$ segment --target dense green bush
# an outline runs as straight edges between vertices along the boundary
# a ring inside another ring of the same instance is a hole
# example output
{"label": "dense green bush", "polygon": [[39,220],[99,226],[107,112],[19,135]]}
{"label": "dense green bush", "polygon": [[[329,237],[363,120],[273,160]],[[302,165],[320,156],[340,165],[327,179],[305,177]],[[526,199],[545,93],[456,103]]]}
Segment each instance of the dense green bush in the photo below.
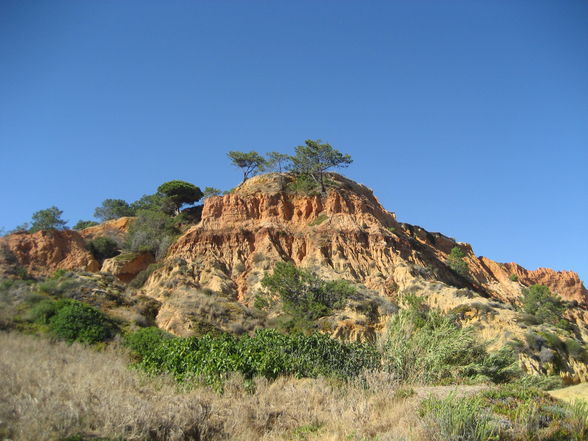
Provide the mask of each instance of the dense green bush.
{"label": "dense green bush", "polygon": [[310,336],[281,334],[273,330],[260,330],[253,336],[243,336],[239,338],[228,335],[184,338],[164,338],[151,331],[143,331],[144,335],[139,338],[140,344],[135,344],[134,351],[140,358],[138,366],[150,373],[169,373],[179,380],[197,378],[209,384],[219,384],[231,372],[240,372],[247,378],[262,376],[269,378],[275,378],[280,375],[294,375],[300,377],[313,377],[324,375],[347,377],[356,375],[365,369],[373,369],[378,365],[379,355],[372,346],[357,343],[346,344],[320,334],[314,334]]}
{"label": "dense green bush", "polygon": [[446,262],[449,267],[455,272],[464,277],[468,277],[469,271],[467,264],[464,259],[466,256],[462,249],[456,246],[452,248],[449,256]]}
{"label": "dense green bush", "polygon": [[86,245],[87,248],[97,261],[102,261],[105,259],[112,258],[120,253],[120,248],[118,244],[114,239],[107,237],[96,237],[96,238],[89,240]]}
{"label": "dense green bush", "polygon": [[106,221],[122,217],[135,215],[135,209],[129,205],[129,203],[121,199],[107,199],[102,202],[101,206],[97,207],[94,212],[94,217],[99,219],[102,221]]}
{"label": "dense green bush", "polygon": [[128,334],[124,337],[124,344],[136,355],[140,357],[153,351],[162,343],[166,340],[173,338],[173,336],[156,327],[146,327],[138,330],[132,333]]}
{"label": "dense green bush", "polygon": [[70,342],[78,342],[91,344],[108,340],[113,337],[117,329],[114,323],[110,320],[101,312],[95,308],[81,302],[69,299],[61,299],[53,303],[53,310],[48,304],[44,313],[38,315],[39,319],[43,319],[48,323],[50,333],[61,339]]}
{"label": "dense green bush", "polygon": [[164,255],[168,247],[179,233],[175,225],[174,218],[162,212],[147,210],[140,210],[137,214],[137,219],[130,225],[127,241],[127,247],[134,252],[151,252],[158,258]]}
{"label": "dense green bush", "polygon": [[262,281],[262,285],[272,293],[279,296],[283,303],[285,311],[293,316],[311,321],[330,314],[333,309],[343,306],[345,300],[356,292],[355,287],[345,280],[325,281],[309,271],[301,269],[290,263],[279,262],[275,265],[273,275],[266,275]]}
{"label": "dense green bush", "polygon": [[428,309],[418,297],[407,296],[406,302],[409,306],[391,318],[384,346],[384,368],[401,380],[411,383],[440,383],[462,381],[466,379],[487,380],[502,382],[509,381],[521,375],[512,349],[506,348],[491,354],[487,353],[486,346],[478,341],[471,328],[462,328],[453,317],[444,315],[437,311]]}
{"label": "dense green bush", "polygon": [[565,327],[566,324],[563,318],[563,314],[565,310],[565,306],[559,297],[551,293],[548,287],[541,285],[534,285],[523,290],[523,294],[521,299],[522,309],[525,313],[533,316],[541,323],[548,323]]}

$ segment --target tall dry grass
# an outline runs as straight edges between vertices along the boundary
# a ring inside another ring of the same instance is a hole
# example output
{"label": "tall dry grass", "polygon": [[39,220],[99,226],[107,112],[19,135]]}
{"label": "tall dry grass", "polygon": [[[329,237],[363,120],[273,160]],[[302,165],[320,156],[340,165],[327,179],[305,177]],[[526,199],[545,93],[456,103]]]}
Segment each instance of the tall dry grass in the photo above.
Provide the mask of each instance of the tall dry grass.
{"label": "tall dry grass", "polygon": [[303,379],[281,378],[272,382],[262,379],[255,380],[254,392],[248,392],[241,377],[234,377],[226,384],[224,394],[219,394],[205,387],[196,387],[188,391],[179,390],[176,384],[163,378],[148,378],[128,368],[128,360],[124,349],[114,347],[98,352],[77,344],[71,345],[13,333],[0,333],[0,439],[6,438],[17,441],[35,441],[54,440],[80,433],[89,436],[155,441],[196,440],[298,440],[353,441],[377,439],[381,441],[394,440],[424,440],[413,399],[394,398],[397,385],[387,377],[372,375],[357,384],[341,384],[325,379]]}

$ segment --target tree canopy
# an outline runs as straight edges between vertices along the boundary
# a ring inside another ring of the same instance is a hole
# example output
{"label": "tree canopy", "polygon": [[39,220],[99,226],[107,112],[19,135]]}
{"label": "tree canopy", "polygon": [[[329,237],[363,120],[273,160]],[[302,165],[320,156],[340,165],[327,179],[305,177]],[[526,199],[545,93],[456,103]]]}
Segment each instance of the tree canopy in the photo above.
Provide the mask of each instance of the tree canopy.
{"label": "tree canopy", "polygon": [[60,218],[64,212],[55,206],[52,207],[35,212],[32,216],[32,221],[31,226],[29,232],[35,232],[41,230],[57,230],[62,229],[66,227],[67,222]]}
{"label": "tree canopy", "polygon": [[187,182],[179,180],[171,180],[173,181],[166,182],[159,186],[157,190],[159,194],[163,195],[175,204],[176,212],[179,211],[180,207],[185,204],[191,204],[200,200],[203,196],[203,194],[199,187]]}
{"label": "tree canopy", "polygon": [[234,151],[230,151],[227,155],[230,159],[233,165],[241,169],[243,173],[243,183],[250,177],[263,170],[266,164],[266,160],[255,151],[246,152]]}
{"label": "tree canopy", "polygon": [[321,187],[321,191],[325,191],[324,173],[331,168],[339,168],[346,167],[353,162],[349,154],[344,154],[337,150],[327,143],[323,144],[321,140],[306,140],[304,145],[295,147],[295,155],[291,157],[292,165],[292,170],[297,173],[306,174],[313,178]]}
{"label": "tree canopy", "polygon": [[102,202],[101,206],[97,207],[94,212],[94,216],[104,222],[105,221],[127,216],[134,216],[135,210],[125,201],[121,199],[107,199]]}

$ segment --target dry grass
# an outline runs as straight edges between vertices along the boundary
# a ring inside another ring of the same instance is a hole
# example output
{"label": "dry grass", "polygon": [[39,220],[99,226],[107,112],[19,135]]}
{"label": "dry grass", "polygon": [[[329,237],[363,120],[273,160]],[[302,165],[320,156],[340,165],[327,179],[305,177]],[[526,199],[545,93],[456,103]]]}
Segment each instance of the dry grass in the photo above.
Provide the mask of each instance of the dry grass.
{"label": "dry grass", "polygon": [[122,349],[110,348],[100,353],[83,346],[63,344],[25,335],[0,333],[0,439],[7,438],[17,441],[32,441],[55,440],[78,433],[90,436],[156,441],[191,440],[289,440],[328,441],[391,440],[424,440],[415,408],[417,402],[413,399],[393,398],[397,385],[387,377],[371,375],[358,385],[342,385],[326,379],[301,379],[281,378],[273,382],[262,379],[255,380],[255,393],[248,393],[241,378],[235,377],[228,382],[222,395],[203,387],[197,387],[189,391],[180,391],[170,380],[147,378],[127,368],[128,361]]}
{"label": "dry grass", "polygon": [[560,389],[549,391],[549,394],[555,398],[570,403],[574,403],[575,401],[582,400],[588,403],[588,383],[582,383],[580,384]]}

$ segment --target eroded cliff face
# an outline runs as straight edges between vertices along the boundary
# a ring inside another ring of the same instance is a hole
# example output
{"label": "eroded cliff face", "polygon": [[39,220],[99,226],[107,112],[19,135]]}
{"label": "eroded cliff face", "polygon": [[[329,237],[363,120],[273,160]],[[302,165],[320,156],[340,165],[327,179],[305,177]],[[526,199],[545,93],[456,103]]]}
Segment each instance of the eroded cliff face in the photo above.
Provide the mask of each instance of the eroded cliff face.
{"label": "eroded cliff face", "polygon": [[[143,291],[163,303],[165,314],[157,324],[173,332],[188,332],[190,325],[182,322],[183,313],[176,307],[178,289],[215,292],[242,305],[251,306],[257,294],[263,292],[261,280],[265,274],[271,272],[276,261],[289,261],[315,272],[325,279],[344,279],[360,285],[368,292],[390,302],[372,303],[369,314],[360,307],[349,306],[335,316],[321,329],[336,337],[354,340],[371,339],[385,331],[386,320],[393,311],[390,307],[403,293],[413,293],[425,298],[429,304],[446,312],[463,311],[463,324],[475,324],[480,336],[497,348],[514,339],[524,341],[528,330],[519,323],[517,309],[523,287],[537,283],[544,284],[564,299],[577,301],[580,305],[567,315],[577,325],[579,336],[587,336],[586,290],[575,273],[543,269],[529,271],[515,264],[500,264],[483,257],[477,257],[469,244],[459,243],[439,233],[431,233],[419,227],[397,222],[394,214],[385,210],[369,189],[337,175],[331,175],[337,186],[324,195],[304,196],[282,192],[285,176],[265,175],[249,180],[228,195],[208,198],[205,203],[201,222],[187,231],[169,250],[159,269],[152,274]],[[452,248],[458,246],[465,254],[470,276],[462,277],[450,269],[446,263]],[[570,360],[566,379],[571,382],[586,380],[586,365]],[[528,359],[522,363],[530,372],[547,372],[545,366]]]}
{"label": "eroded cliff face", "polygon": [[[416,226],[397,222],[394,214],[385,210],[368,188],[335,174],[329,175],[335,186],[325,194],[310,196],[287,193],[282,190],[291,178],[286,175],[271,174],[251,178],[228,195],[208,198],[203,207],[201,221],[186,231],[170,248],[140,292],[161,304],[155,321],[159,327],[178,335],[190,335],[205,329],[219,329],[236,333],[249,332],[258,327],[265,327],[273,318],[252,308],[257,295],[264,292],[261,281],[278,261],[289,261],[311,270],[326,279],[345,279],[360,286],[361,297],[318,323],[321,331],[346,340],[373,340],[385,332],[386,323],[403,294],[412,293],[424,298],[429,305],[459,315],[464,324],[475,326],[479,336],[496,349],[513,340],[524,342],[531,329],[522,323],[517,309],[523,288],[535,284],[544,284],[565,300],[572,302],[566,312],[566,318],[576,325],[570,338],[588,341],[588,293],[576,273],[542,268],[531,271],[512,263],[501,264],[475,255],[470,245]],[[40,232],[31,235],[16,234],[1,239],[0,244],[12,266],[19,265],[34,275],[47,275],[60,268],[99,271],[99,265],[85,249],[83,239],[104,236],[123,239],[133,218],[123,218],[81,231]],[[148,255],[122,255],[105,261],[101,269],[127,282],[153,261]],[[566,357],[561,374],[569,382],[588,381],[588,364]],[[452,271],[446,263],[452,249],[457,246],[464,252],[469,275],[464,277]],[[549,363],[531,357],[523,358],[520,363],[531,372],[549,373]]]}
{"label": "eroded cliff face", "polygon": [[17,233],[0,238],[0,247],[2,251],[0,255],[0,266],[6,274],[23,269],[30,275],[34,277],[48,275],[58,269],[71,270],[80,270],[94,272],[100,270],[100,265],[86,249],[84,240],[78,232],[73,230],[58,231],[54,230],[40,231],[31,234],[23,233]]}

